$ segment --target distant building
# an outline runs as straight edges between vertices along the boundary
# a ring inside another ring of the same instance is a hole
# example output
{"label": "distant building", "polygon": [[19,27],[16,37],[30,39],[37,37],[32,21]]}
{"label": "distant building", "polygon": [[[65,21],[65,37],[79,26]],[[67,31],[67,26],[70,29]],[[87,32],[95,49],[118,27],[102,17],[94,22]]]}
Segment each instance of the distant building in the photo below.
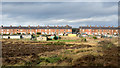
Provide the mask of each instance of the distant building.
{"label": "distant building", "polygon": [[25,34],[34,34],[38,33],[45,34],[59,34],[63,33],[61,34],[67,33],[68,34],[72,34],[72,27],[68,25],[64,26],[39,26],[39,25],[35,27],[36,26],[30,26],[30,25],[27,27],[19,25],[21,26],[14,26],[10,25],[8,28],[8,26],[4,26],[2,25],[0,30],[0,34],[18,34],[16,33]]}
{"label": "distant building", "polygon": [[99,27],[95,26],[90,26],[86,25],[88,26],[80,26],[79,29],[80,34],[84,34],[93,35],[107,35],[107,34],[111,35],[115,35],[120,33],[119,28],[120,30],[120,27],[116,27],[112,26],[113,27],[107,26],[109,27],[102,26],[104,27],[100,26]]}

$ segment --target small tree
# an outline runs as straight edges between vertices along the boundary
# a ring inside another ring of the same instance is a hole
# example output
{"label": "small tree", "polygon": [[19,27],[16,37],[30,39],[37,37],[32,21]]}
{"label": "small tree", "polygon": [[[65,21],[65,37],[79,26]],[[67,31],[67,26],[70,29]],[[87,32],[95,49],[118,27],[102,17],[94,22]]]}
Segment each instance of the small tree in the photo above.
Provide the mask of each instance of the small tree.
{"label": "small tree", "polygon": [[19,35],[22,33],[17,33]]}
{"label": "small tree", "polygon": [[41,35],[41,32],[37,32],[37,35]]}
{"label": "small tree", "polygon": [[97,39],[96,35],[95,37],[94,35],[93,39]]}

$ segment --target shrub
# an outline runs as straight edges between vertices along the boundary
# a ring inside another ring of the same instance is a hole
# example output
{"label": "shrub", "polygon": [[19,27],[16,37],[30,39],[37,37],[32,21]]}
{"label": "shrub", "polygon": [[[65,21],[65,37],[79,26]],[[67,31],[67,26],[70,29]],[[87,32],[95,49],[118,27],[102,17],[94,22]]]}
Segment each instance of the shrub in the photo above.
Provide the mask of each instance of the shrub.
{"label": "shrub", "polygon": [[12,35],[16,35],[18,34],[14,34]]}
{"label": "shrub", "polygon": [[11,35],[9,34],[2,34],[5,35]]}
{"label": "shrub", "polygon": [[37,32],[37,35],[41,35],[41,32]]}
{"label": "shrub", "polygon": [[19,35],[22,33],[17,33]]}
{"label": "shrub", "polygon": [[45,45],[65,45],[65,43],[63,42],[61,42],[57,41],[59,42],[54,42],[48,43]]}
{"label": "shrub", "polygon": [[61,60],[61,58],[57,56],[52,56],[52,57],[40,58],[41,63],[43,61],[50,63],[54,63]]}
{"label": "shrub", "polygon": [[110,41],[104,40],[106,41],[102,41],[98,42],[99,46],[97,47],[100,47],[104,50],[111,48],[117,47]]}
{"label": "shrub", "polygon": [[82,38],[81,41],[82,42],[86,42],[87,41],[86,38]]}
{"label": "shrub", "polygon": [[27,35],[24,33],[22,33],[22,35]]}
{"label": "shrub", "polygon": [[96,35],[95,37],[94,35],[93,39],[97,39]]}

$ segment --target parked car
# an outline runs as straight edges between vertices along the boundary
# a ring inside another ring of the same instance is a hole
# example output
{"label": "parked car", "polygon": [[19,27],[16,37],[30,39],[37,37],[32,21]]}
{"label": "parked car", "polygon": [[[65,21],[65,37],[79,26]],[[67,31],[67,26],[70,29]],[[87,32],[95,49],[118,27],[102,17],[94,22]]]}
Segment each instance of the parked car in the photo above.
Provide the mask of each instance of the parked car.
{"label": "parked car", "polygon": [[82,34],[82,37],[87,37],[89,35],[85,34]]}
{"label": "parked car", "polygon": [[101,35],[94,35],[98,38],[101,38]]}
{"label": "parked car", "polygon": [[62,32],[60,35],[59,33],[59,36],[63,36]]}

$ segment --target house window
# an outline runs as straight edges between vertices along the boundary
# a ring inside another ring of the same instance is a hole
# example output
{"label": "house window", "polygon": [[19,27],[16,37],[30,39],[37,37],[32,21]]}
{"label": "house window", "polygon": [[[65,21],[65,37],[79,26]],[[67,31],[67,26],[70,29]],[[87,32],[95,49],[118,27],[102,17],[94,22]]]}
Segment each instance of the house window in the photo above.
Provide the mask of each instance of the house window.
{"label": "house window", "polygon": [[48,30],[51,31],[51,29]]}
{"label": "house window", "polygon": [[36,31],[37,33],[37,28]]}
{"label": "house window", "polygon": [[47,34],[47,32],[44,33]]}
{"label": "house window", "polygon": [[116,31],[118,31],[117,29]]}
{"label": "house window", "polygon": [[47,29],[44,30],[47,31]]}
{"label": "house window", "polygon": [[9,32],[6,33],[9,34]]}
{"label": "house window", "polygon": [[18,30],[17,29],[17,31],[18,31]]}
{"label": "house window", "polygon": [[6,30],[9,31],[9,29]]}
{"label": "house window", "polygon": [[99,30],[98,31],[99,33]]}
{"label": "house window", "polygon": [[83,30],[84,32],[84,29]]}
{"label": "house window", "polygon": [[44,32],[41,33],[44,34]]}
{"label": "house window", "polygon": [[3,29],[2,30],[3,32]]}
{"label": "house window", "polygon": [[70,31],[70,29],[67,30]]}
{"label": "house window", "polygon": [[23,29],[19,30],[22,31],[22,30]]}
{"label": "house window", "polygon": [[41,28],[40,31],[41,33]]}
{"label": "house window", "polygon": [[90,29],[89,30],[90,32]]}
{"label": "house window", "polygon": [[10,30],[13,31],[13,29]]}
{"label": "house window", "polygon": [[102,31],[103,33],[103,30]]}

